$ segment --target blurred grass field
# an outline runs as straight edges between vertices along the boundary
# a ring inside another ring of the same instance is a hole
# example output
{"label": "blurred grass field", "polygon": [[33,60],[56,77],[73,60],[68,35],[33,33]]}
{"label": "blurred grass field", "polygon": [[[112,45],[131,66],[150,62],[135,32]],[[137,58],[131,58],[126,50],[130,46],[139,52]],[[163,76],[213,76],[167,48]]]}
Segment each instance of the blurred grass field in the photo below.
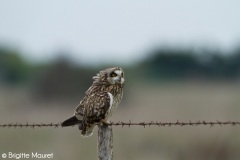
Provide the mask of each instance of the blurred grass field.
{"label": "blurred grass field", "polygon": [[[132,85],[126,84],[124,98],[125,100],[119,107],[113,115],[110,120],[115,122],[122,121],[130,121],[134,122],[153,121],[170,122],[181,121],[195,121],[199,120],[214,121],[226,121],[230,120],[235,121],[239,121],[240,109],[240,87],[238,82],[202,82],[187,81],[183,82],[176,82],[156,84],[150,84],[144,83]],[[144,128],[140,126],[127,127],[113,126],[114,160],[120,160],[124,159],[135,160],[155,159],[172,160],[200,160],[204,159],[213,160],[237,160],[240,156],[239,147],[240,149],[239,126],[217,126],[213,127],[205,126],[201,126],[195,127],[191,126],[181,127],[177,126],[173,127],[159,127],[153,126]],[[29,128],[16,129],[10,128],[0,128],[0,152],[31,153],[31,152],[46,153],[53,153],[55,160],[75,159],[88,160],[97,159],[97,127],[92,137],[86,138],[81,137],[77,127],[69,127],[67,128],[37,128],[33,129]],[[3,86],[0,91],[0,123],[16,122],[21,123],[41,123],[60,122],[72,115],[75,107],[81,98],[75,101],[37,101],[31,98],[30,92],[23,88],[11,88]]]}

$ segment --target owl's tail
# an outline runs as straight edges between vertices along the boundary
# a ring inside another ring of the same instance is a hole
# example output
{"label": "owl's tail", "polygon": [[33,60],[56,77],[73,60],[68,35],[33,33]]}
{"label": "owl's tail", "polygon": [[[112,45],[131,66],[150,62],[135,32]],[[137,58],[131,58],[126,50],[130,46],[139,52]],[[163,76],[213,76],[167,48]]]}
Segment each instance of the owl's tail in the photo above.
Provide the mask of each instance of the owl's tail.
{"label": "owl's tail", "polygon": [[94,128],[96,124],[92,123],[94,124],[89,124],[77,119],[76,116],[75,116],[68,118],[68,119],[63,122],[62,122],[61,126],[63,127],[72,126],[76,124],[78,124],[79,130],[81,130],[81,135],[84,137],[88,137],[92,135],[93,133]]}
{"label": "owl's tail", "polygon": [[62,122],[61,126],[63,127],[72,126],[76,124],[82,122],[75,117],[77,116],[74,116],[69,118],[68,119],[63,122]]}

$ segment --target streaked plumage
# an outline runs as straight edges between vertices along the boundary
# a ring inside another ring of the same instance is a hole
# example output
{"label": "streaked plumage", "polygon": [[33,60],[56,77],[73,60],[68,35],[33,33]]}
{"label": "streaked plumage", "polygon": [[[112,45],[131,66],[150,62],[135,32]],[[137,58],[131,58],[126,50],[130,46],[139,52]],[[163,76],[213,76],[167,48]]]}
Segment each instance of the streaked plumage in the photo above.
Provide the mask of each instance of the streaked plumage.
{"label": "streaked plumage", "polygon": [[113,111],[118,106],[122,99],[123,93],[123,88],[125,79],[124,78],[124,73],[122,69],[118,67],[114,67],[112,68],[108,68],[99,72],[96,76],[93,77],[93,83],[91,87],[86,91],[85,96],[80,102],[80,103],[75,110],[74,116],[68,119],[62,123],[62,127],[73,125],[77,123],[79,124],[79,129],[81,130],[81,134],[86,137],[92,135],[95,124],[106,122]]}

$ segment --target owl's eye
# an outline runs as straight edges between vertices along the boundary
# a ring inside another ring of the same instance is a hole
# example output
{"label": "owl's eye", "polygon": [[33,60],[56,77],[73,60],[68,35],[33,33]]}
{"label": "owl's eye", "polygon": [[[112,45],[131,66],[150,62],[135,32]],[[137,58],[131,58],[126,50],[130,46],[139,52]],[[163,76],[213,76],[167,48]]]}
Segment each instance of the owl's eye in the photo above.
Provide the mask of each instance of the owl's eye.
{"label": "owl's eye", "polygon": [[112,72],[110,76],[112,77],[116,77],[118,75],[114,72]]}

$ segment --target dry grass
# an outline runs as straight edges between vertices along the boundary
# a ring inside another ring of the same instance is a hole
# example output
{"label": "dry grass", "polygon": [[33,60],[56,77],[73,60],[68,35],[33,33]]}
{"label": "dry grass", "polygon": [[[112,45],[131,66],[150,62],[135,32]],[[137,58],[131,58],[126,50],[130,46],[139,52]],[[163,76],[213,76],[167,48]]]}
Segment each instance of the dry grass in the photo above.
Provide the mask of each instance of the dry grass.
{"label": "dry grass", "polygon": [[[194,120],[228,120],[239,121],[240,109],[240,88],[238,83],[185,83],[181,83],[154,85],[150,86],[144,85],[126,86],[125,102],[117,110],[111,119],[113,121],[126,121],[130,120],[134,122],[151,121],[174,121],[178,120],[183,121]],[[240,148],[239,127],[213,127],[213,128],[201,126],[202,127],[145,127],[134,127],[128,128],[114,127],[114,160],[129,159],[133,160],[158,159],[171,160],[206,159],[213,160],[230,159],[234,160],[240,157],[239,148]],[[32,152],[47,153],[54,153],[54,159],[62,160],[67,159],[97,159],[97,144],[96,130],[92,137],[88,138],[82,138],[79,133],[77,127],[59,129],[50,128],[38,129],[0,129],[1,134],[0,139],[0,152],[21,152],[28,153]],[[0,90],[0,110],[1,108],[0,119],[1,123],[10,122],[60,122],[72,114],[74,109],[78,102],[64,103],[53,102],[49,103],[45,102],[37,103],[29,99],[28,93],[23,90],[10,90],[5,88]],[[63,106],[70,106],[64,109]]]}

